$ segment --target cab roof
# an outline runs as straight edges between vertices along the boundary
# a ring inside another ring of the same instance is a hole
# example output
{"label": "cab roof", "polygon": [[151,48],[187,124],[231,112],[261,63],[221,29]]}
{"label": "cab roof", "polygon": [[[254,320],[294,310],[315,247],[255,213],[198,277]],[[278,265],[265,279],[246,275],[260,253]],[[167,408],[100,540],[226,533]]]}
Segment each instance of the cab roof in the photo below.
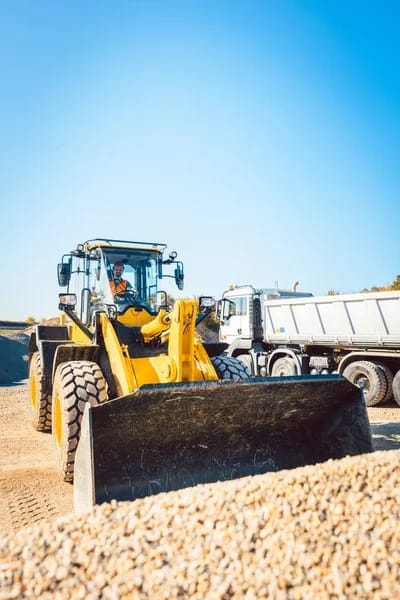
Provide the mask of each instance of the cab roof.
{"label": "cab roof", "polygon": [[131,241],[100,238],[86,241],[83,245],[83,251],[89,251],[95,248],[123,249],[132,250],[152,251],[162,254],[168,246],[162,243],[150,242]]}

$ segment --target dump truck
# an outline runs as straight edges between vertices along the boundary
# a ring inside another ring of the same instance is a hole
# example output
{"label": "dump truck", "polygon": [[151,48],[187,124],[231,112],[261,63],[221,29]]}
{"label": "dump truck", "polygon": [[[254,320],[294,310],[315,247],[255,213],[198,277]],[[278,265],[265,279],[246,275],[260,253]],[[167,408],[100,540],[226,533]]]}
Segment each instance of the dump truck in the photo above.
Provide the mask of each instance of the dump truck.
{"label": "dump truck", "polygon": [[338,373],[362,389],[366,404],[372,406],[390,401],[392,396],[400,406],[400,291],[314,296],[310,293],[297,292],[297,284],[289,290],[274,288],[257,288],[251,285],[232,286],[224,292],[217,304],[217,316],[220,323],[220,341],[227,344],[226,355],[238,358],[246,364],[253,375],[271,376],[318,375]]}
{"label": "dump truck", "polygon": [[342,377],[253,378],[241,360],[224,354],[226,343],[204,343],[195,327],[215,308],[215,300],[210,297],[172,299],[165,289],[168,282],[183,291],[184,268],[175,251],[169,253],[165,244],[99,238],[87,241],[64,255],[58,265],[60,317],[57,324],[38,324],[29,339],[29,394],[32,425],[39,431],[51,431],[62,477],[74,485],[74,505],[77,512],[88,510],[94,505],[112,500],[129,500],[185,487],[320,462],[332,458],[372,451],[371,433],[365,406],[359,389]]}

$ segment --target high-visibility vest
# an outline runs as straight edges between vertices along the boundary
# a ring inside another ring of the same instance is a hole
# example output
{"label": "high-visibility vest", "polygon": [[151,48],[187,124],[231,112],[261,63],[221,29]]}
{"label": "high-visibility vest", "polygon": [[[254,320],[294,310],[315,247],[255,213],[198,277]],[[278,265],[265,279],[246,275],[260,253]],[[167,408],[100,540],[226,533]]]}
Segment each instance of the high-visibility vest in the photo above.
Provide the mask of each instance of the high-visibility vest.
{"label": "high-visibility vest", "polygon": [[110,280],[110,285],[113,296],[119,293],[123,293],[127,291],[128,281],[124,279],[122,279],[116,284],[114,280]]}

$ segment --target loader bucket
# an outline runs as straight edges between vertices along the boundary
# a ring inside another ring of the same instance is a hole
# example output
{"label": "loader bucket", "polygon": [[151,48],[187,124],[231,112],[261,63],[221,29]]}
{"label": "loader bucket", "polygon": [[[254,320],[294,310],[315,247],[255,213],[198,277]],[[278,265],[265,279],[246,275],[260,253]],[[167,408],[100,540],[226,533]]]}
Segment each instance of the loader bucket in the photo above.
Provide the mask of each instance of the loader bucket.
{"label": "loader bucket", "polygon": [[75,463],[74,482],[74,503],[77,513],[90,509],[92,505],[113,500],[130,500],[190,486],[300,466],[372,451],[371,433],[365,404],[360,390],[341,376],[314,376],[278,378],[255,378],[238,382],[226,381],[144,386],[134,393],[85,410]]}

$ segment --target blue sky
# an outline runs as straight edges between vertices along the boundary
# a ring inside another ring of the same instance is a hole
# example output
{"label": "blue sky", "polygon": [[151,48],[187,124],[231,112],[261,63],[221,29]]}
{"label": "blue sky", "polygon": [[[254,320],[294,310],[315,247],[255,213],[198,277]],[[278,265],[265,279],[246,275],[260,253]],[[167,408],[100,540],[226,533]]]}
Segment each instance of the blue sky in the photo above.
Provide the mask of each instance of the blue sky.
{"label": "blue sky", "polygon": [[393,281],[400,272],[399,230],[400,84],[399,3],[390,1],[326,0],[125,0],[106,1],[2,0],[0,4],[0,56],[1,74],[0,113],[1,280],[0,319],[44,318],[57,315],[56,265],[63,254],[89,238],[104,237],[167,243],[185,264],[185,295],[211,294],[219,297],[230,283],[288,287],[299,280],[301,290],[324,295],[331,287],[345,294]]}

